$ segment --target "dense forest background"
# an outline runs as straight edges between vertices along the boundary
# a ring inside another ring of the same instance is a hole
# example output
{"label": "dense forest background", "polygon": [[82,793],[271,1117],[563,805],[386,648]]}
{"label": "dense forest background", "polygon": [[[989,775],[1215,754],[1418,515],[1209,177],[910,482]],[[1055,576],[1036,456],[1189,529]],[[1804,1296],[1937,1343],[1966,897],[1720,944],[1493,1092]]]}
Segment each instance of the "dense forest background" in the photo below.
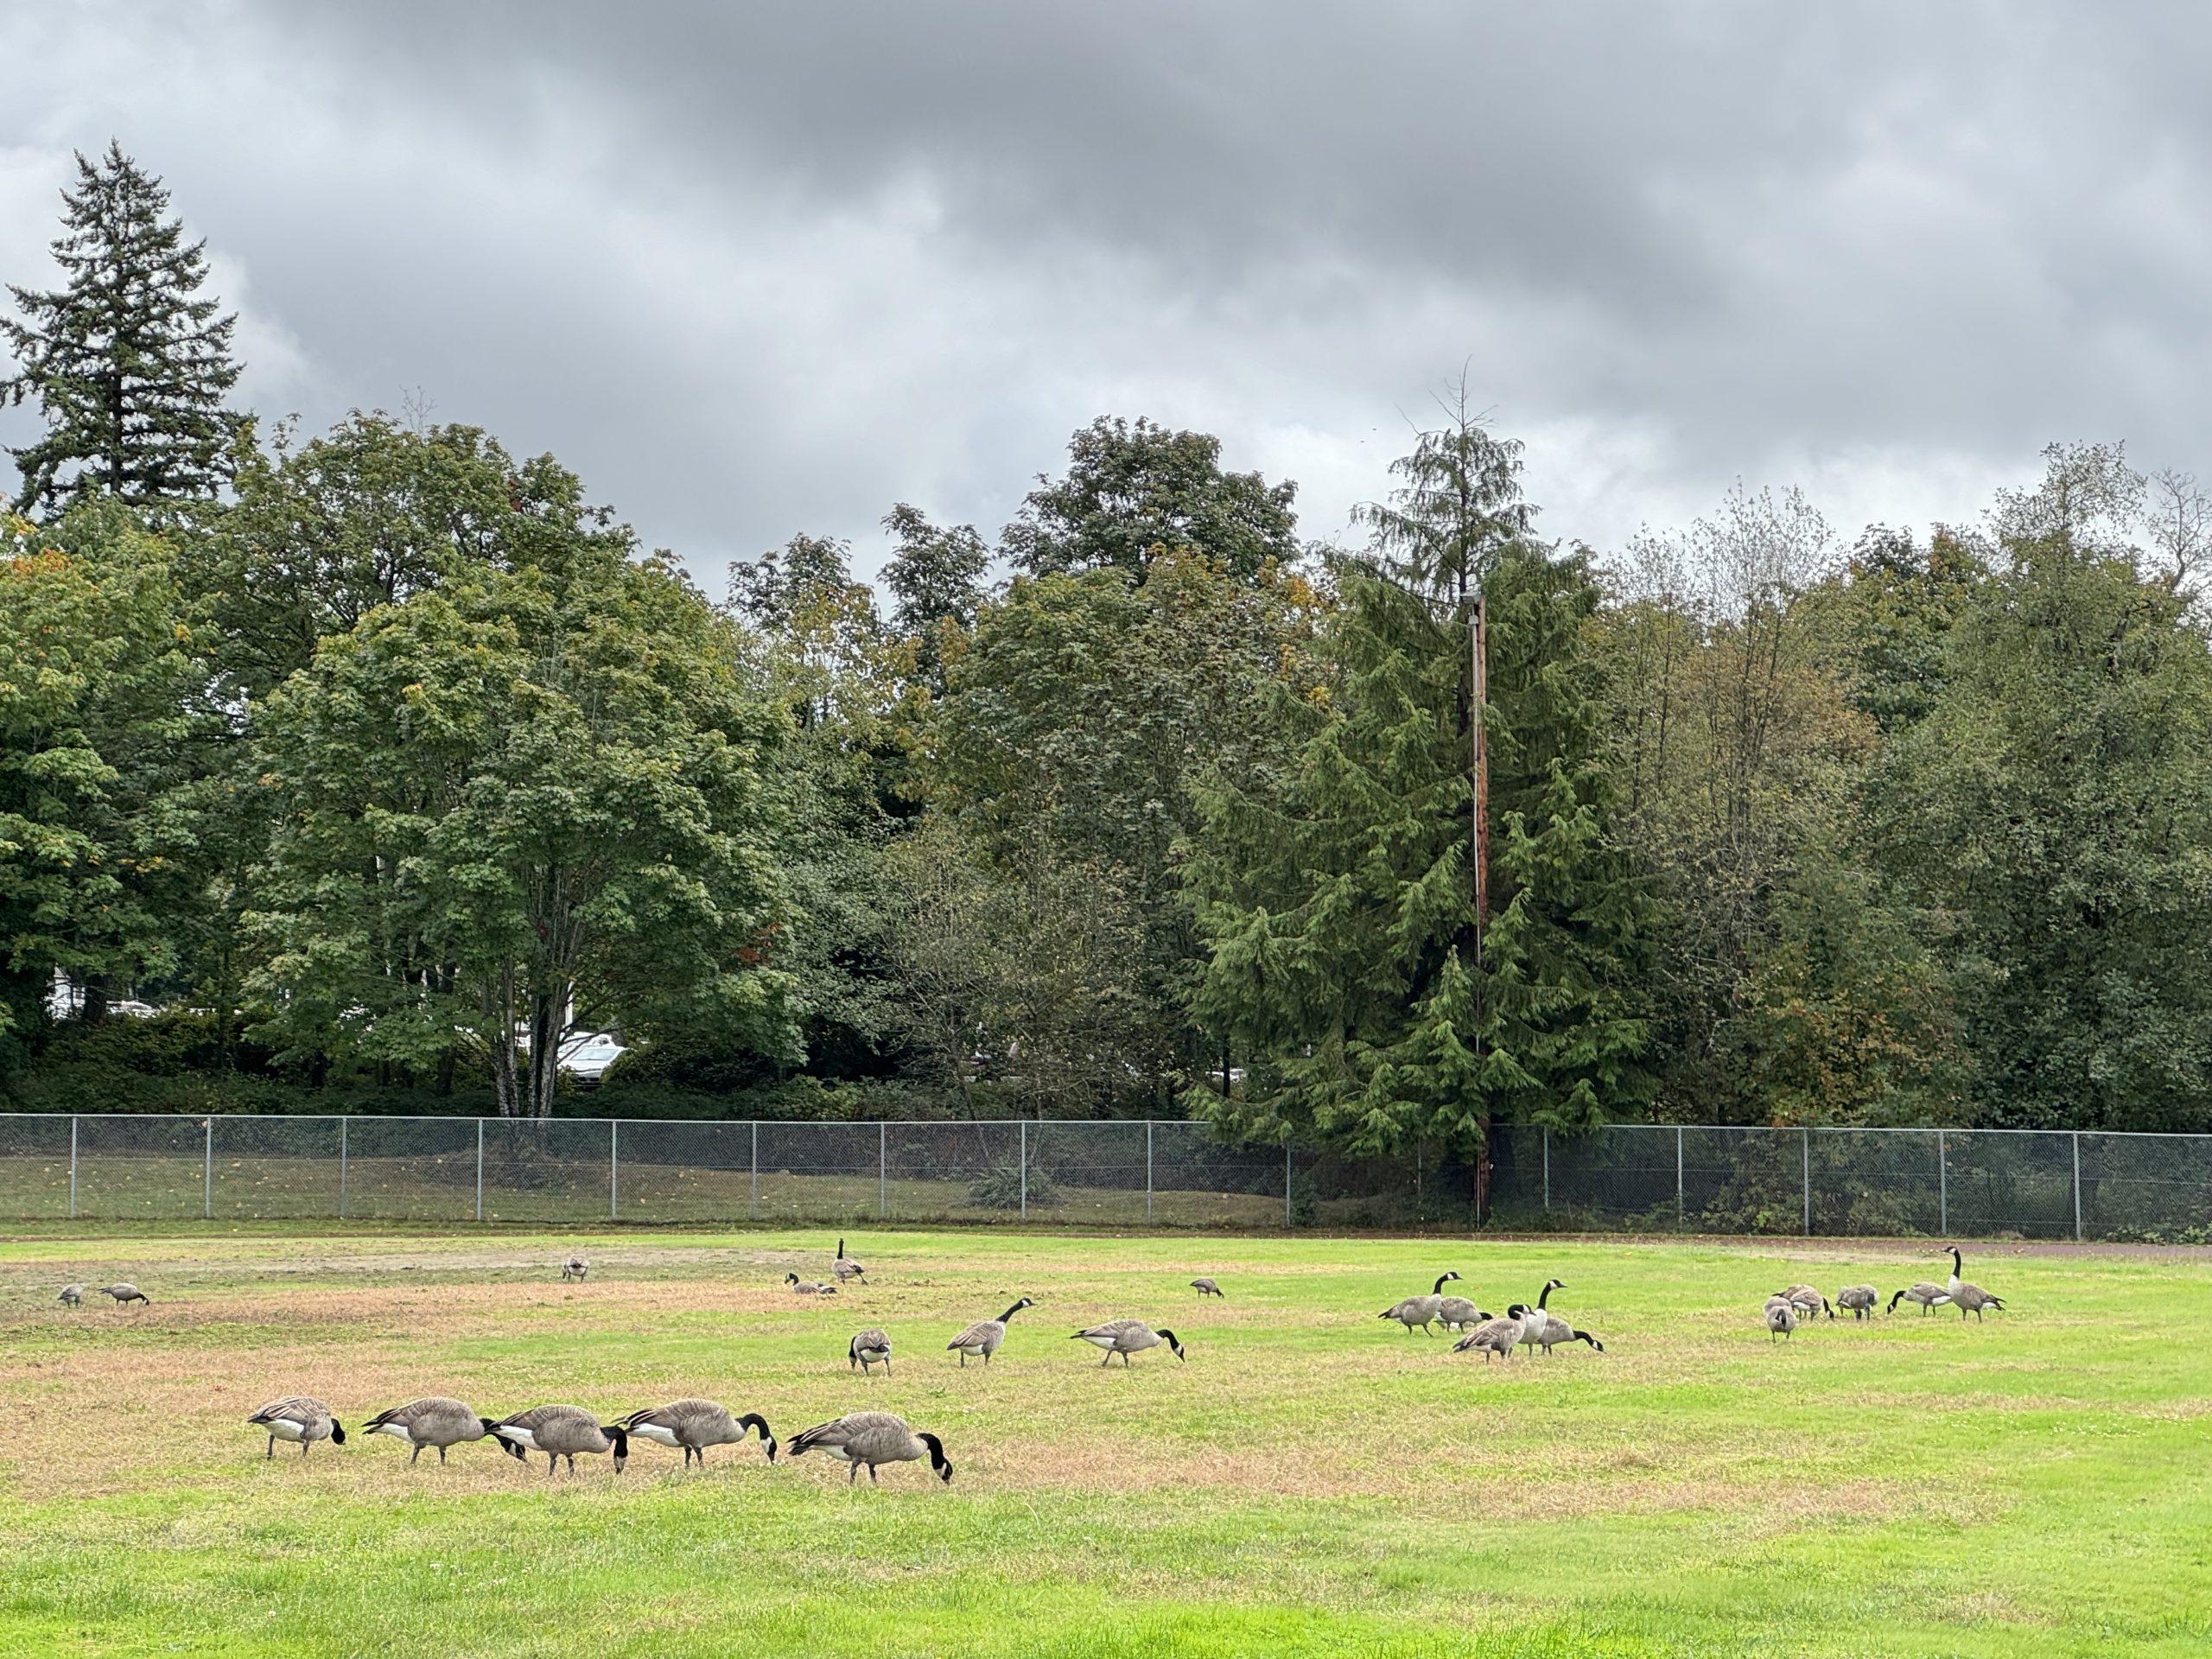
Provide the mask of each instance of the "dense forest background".
{"label": "dense forest background", "polygon": [[[1975,524],[1839,533],[1798,493],[1735,490],[1696,523],[1595,550],[1545,524],[1521,491],[1521,451],[1451,396],[1387,479],[1352,547],[1301,539],[1294,483],[1228,470],[1212,437],[1113,416],[1085,427],[995,537],[889,503],[880,582],[856,581],[850,546],[799,533],[703,593],[670,553],[648,550],[552,456],[518,460],[481,429],[368,412],[313,435],[231,409],[231,328],[156,181],[115,149],[79,165],[51,293],[16,289],[7,394],[43,414],[0,545],[0,1108],[859,1117],[1202,1116],[1237,1134],[1377,1153],[1423,1145],[1465,1154],[1501,1120],[1573,1129],[1603,1120],[2212,1129],[2212,658],[2196,586],[2212,522],[2192,479],[2138,473],[2118,447],[2054,446],[2038,486],[1998,498]],[[616,1029],[632,1051],[588,1094],[551,1064],[565,1028]],[[1489,743],[1489,905],[1478,917],[1471,855],[1471,721]],[[1487,695],[1475,697],[1468,629],[1479,595],[1487,628]]]}

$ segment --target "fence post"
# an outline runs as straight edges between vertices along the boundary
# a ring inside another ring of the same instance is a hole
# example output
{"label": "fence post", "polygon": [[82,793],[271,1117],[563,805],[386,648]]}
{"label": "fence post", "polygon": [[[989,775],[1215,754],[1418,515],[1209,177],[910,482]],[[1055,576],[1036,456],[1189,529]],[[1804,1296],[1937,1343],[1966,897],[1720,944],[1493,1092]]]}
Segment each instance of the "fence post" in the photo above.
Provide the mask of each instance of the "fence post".
{"label": "fence post", "polygon": [[748,1207],[748,1220],[758,1220],[759,1179],[759,1121],[755,1120],[751,1122],[750,1185]]}
{"label": "fence post", "polygon": [[1810,1236],[1812,1230],[1812,1216],[1809,1169],[1809,1128],[1802,1128],[1801,1132],[1801,1147],[1802,1164],[1803,1228],[1805,1236]]}
{"label": "fence post", "polygon": [[1146,1164],[1147,1178],[1146,1198],[1146,1219],[1147,1225],[1152,1224],[1154,1217],[1154,1122],[1150,1120],[1146,1121]]}
{"label": "fence post", "polygon": [[1027,1120],[1021,1120],[1019,1126],[1020,1140],[1020,1219],[1026,1222],[1027,1211]]}
{"label": "fence post", "polygon": [[1293,1187],[1293,1148],[1287,1140],[1285,1146],[1285,1180],[1284,1184],[1285,1227],[1289,1230],[1294,1224]]}
{"label": "fence post", "polygon": [[879,1122],[879,1219],[887,1218],[887,1123]]}
{"label": "fence post", "polygon": [[483,1217],[484,1136],[484,1120],[480,1116],[476,1121],[476,1162],[474,1219],[480,1223]]}
{"label": "fence post", "polygon": [[348,1117],[341,1114],[339,1119],[340,1135],[340,1172],[338,1207],[339,1218],[346,1218],[348,1198]]}
{"label": "fence post", "polygon": [[1685,1188],[1684,1128],[1677,1123],[1676,1130],[1677,1220],[1678,1230],[1686,1224]]}
{"label": "fence post", "polygon": [[71,1121],[70,1175],[69,1195],[69,1217],[73,1220],[77,1217],[79,1201],[78,1191],[79,1180],[79,1117],[73,1114]]}
{"label": "fence post", "polygon": [[619,1120],[609,1120],[610,1130],[610,1220],[619,1220]]}
{"label": "fence post", "polygon": [[1939,1171],[1939,1233],[1947,1238],[1949,1232],[1948,1223],[1948,1161],[1947,1131],[1938,1128]]}
{"label": "fence post", "polygon": [[1548,1214],[1551,1209],[1550,1158],[1549,1129],[1547,1125],[1542,1131],[1543,1208]]}
{"label": "fence post", "polygon": [[2080,1131],[2072,1131],[2072,1177],[2074,1214],[2074,1233],[2076,1242],[2082,1241],[2083,1230],[2081,1198]]}
{"label": "fence post", "polygon": [[203,1219],[212,1219],[213,1150],[213,1113],[203,1120],[204,1137],[203,1198]]}

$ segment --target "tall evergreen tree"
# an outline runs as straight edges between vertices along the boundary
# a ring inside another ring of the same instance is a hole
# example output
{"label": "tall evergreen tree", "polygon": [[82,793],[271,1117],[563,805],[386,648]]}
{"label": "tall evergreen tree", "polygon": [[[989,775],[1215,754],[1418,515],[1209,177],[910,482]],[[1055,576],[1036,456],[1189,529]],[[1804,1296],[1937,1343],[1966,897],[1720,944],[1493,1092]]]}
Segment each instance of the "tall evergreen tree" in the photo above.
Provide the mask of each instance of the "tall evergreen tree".
{"label": "tall evergreen tree", "polygon": [[[1641,1104],[1650,1087],[1640,1058],[1647,1039],[1634,995],[1645,906],[1613,842],[1598,672],[1583,640],[1598,593],[1584,555],[1550,550],[1529,537],[1516,451],[1462,412],[1398,466],[1402,489],[1376,514],[1376,565],[1341,561],[1342,601],[1322,644],[1332,674],[1325,696],[1309,702],[1304,740],[1274,790],[1215,787],[1188,865],[1190,885],[1212,957],[1198,999],[1203,1015],[1247,1064],[1246,1092],[1229,1100],[1194,1090],[1193,1108],[1250,1134],[1307,1139],[1364,1154],[1427,1145],[1481,1157],[1487,1125],[1497,1117],[1578,1128]],[[1493,914],[1478,951],[1470,868],[1470,715],[1482,719],[1490,745]],[[1478,587],[1489,601],[1490,700],[1471,711],[1467,608]]]}
{"label": "tall evergreen tree", "polygon": [[41,291],[10,285],[22,320],[0,321],[21,371],[0,384],[0,397],[13,404],[36,399],[48,429],[35,442],[10,451],[22,476],[18,501],[26,509],[52,510],[92,492],[105,492],[137,507],[156,507],[212,494],[226,475],[226,454],[240,420],[223,405],[241,370],[231,354],[235,315],[219,315],[219,302],[198,296],[208,276],[204,242],[186,244],[162,183],[112,143],[97,162],[77,155],[77,188],[63,191],[65,232],[52,245],[67,280],[58,290]]}

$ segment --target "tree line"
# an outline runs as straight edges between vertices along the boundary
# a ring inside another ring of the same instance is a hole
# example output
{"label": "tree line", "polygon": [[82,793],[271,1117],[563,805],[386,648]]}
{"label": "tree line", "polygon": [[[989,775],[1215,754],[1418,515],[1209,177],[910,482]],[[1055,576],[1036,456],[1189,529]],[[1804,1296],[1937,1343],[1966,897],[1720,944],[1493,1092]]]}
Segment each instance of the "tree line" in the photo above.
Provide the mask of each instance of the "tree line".
{"label": "tree line", "polygon": [[[1838,537],[1801,495],[1736,490],[1696,523],[1600,550],[1550,532],[1524,494],[1522,448],[1451,400],[1392,471],[1349,547],[1301,538],[1293,484],[1228,469],[1212,436],[1112,416],[1084,427],[996,537],[894,504],[873,584],[842,540],[798,534],[704,592],[672,555],[647,550],[553,457],[517,458],[480,429],[363,412],[313,436],[234,409],[232,329],[157,179],[111,148],[66,191],[58,289],[16,289],[6,396],[40,411],[0,550],[0,1091],[10,1107],[551,1111],[575,1102],[556,1063],[564,1033],[612,1027],[631,1048],[589,1109],[804,1116],[1194,1115],[1262,1141],[1478,1160],[1490,1125],[1609,1120],[2212,1128],[2212,982],[2198,970],[2212,906],[2212,660],[2195,583],[2212,519],[2187,476],[2145,477],[2113,447],[2055,446],[2035,487],[2002,493],[1975,524]],[[1485,811],[1474,822],[1476,728],[1486,753]],[[124,995],[168,1012],[113,1019]]]}

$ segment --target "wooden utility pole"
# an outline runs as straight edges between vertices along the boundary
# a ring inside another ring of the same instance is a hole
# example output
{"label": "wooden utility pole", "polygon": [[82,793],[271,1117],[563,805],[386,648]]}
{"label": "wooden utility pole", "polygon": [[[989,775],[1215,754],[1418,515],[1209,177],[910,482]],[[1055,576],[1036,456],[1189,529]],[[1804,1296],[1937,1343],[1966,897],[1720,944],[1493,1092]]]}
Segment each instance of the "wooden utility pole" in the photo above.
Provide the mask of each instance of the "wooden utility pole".
{"label": "wooden utility pole", "polygon": [[1474,599],[1471,618],[1471,687],[1470,716],[1471,734],[1471,799],[1475,958],[1478,972],[1483,963],[1483,941],[1488,914],[1488,862],[1489,843],[1486,819],[1488,788],[1486,740],[1483,712],[1487,702],[1486,613],[1485,601],[1478,590]]}

